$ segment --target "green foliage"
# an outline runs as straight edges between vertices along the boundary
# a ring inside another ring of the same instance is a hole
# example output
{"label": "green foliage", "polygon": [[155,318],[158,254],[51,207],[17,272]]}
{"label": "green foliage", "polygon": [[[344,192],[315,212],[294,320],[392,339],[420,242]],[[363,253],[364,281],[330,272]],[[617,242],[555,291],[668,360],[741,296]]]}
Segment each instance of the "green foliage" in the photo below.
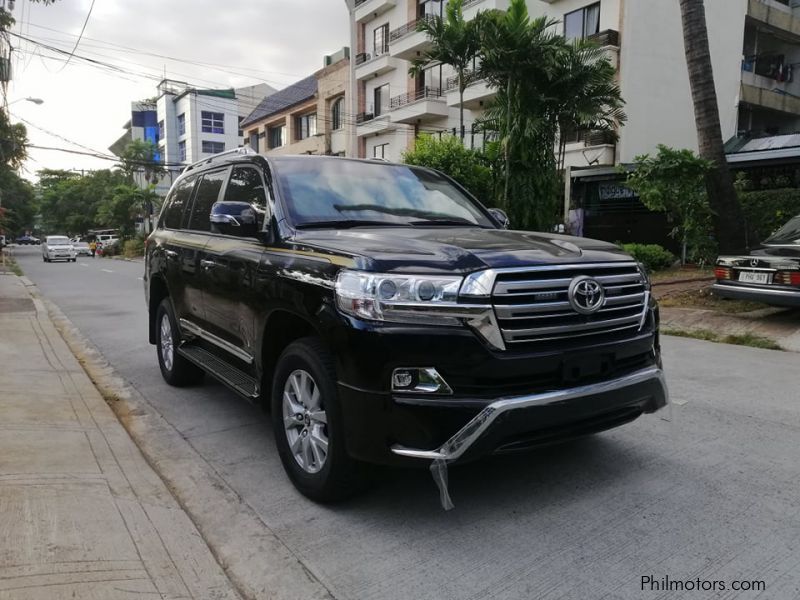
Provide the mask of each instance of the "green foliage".
{"label": "green foliage", "polygon": [[133,239],[125,241],[123,247],[123,255],[128,258],[140,257],[144,255],[144,243],[143,239],[137,237]]}
{"label": "green foliage", "polygon": [[134,233],[136,217],[146,211],[148,204],[158,200],[158,196],[151,190],[144,190],[129,184],[115,186],[110,197],[98,206],[97,217],[98,225],[119,229],[121,236],[129,236]]}
{"label": "green foliage", "polygon": [[158,149],[156,145],[151,142],[142,140],[132,140],[125,148],[120,157],[119,167],[126,176],[130,183],[136,183],[136,175],[141,174],[145,183],[155,185],[158,181],[166,172],[164,166],[155,158],[158,153]]}
{"label": "green foliage", "polygon": [[17,170],[22,164],[27,156],[26,146],[28,142],[26,127],[22,124],[11,124],[7,112],[4,110],[0,109],[0,169],[6,169]]}
{"label": "green foliage", "polygon": [[746,223],[748,235],[748,245],[752,247],[763,241],[793,217],[800,214],[800,189],[794,188],[738,192],[739,197]]}
{"label": "green foliage", "polygon": [[450,176],[483,202],[488,202],[491,206],[492,192],[492,175],[479,152],[465,148],[458,137],[450,135],[438,139],[429,135],[421,135],[416,141],[414,149],[403,154],[404,163],[422,166],[438,170]]}
{"label": "green foliage", "polygon": [[668,213],[676,225],[670,234],[686,244],[689,260],[709,262],[715,258],[717,251],[711,232],[713,231],[712,213],[707,200],[705,177],[712,167],[710,162],[697,156],[690,150],[677,150],[659,144],[657,156],[642,155],[635,158],[635,169],[627,176],[626,185],[637,193],[649,209]]}
{"label": "green foliage", "polygon": [[24,231],[33,229],[36,212],[36,205],[33,186],[10,169],[0,167],[0,203],[2,207],[0,211],[0,232],[12,238],[21,235]]}
{"label": "green foliage", "polygon": [[588,41],[570,42],[556,32],[558,22],[545,18],[530,19],[525,0],[511,0],[508,11],[482,11],[475,20],[481,42],[478,76],[499,90],[482,121],[483,128],[499,133],[503,189],[500,203],[517,227],[547,230],[560,220],[562,182],[554,152],[560,131],[579,129],[612,131],[625,120],[620,90],[615,81],[616,71],[599,48]]}
{"label": "green foliage", "polygon": [[639,244],[632,243],[628,244],[623,244],[622,248],[636,260],[643,263],[648,272],[652,272],[670,268],[677,258],[670,252],[659,245],[655,244]]}

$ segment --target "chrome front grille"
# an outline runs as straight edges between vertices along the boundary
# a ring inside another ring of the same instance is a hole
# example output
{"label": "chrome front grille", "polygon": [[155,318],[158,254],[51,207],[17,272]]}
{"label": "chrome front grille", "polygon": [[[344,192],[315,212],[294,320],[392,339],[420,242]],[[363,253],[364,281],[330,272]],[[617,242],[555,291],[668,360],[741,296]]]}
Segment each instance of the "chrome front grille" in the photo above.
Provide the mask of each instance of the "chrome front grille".
{"label": "chrome front grille", "polygon": [[[509,345],[587,337],[608,334],[624,335],[641,330],[646,317],[649,294],[646,283],[636,264],[631,262],[539,267],[498,273],[492,295],[495,312],[504,341]],[[601,309],[590,315],[583,315],[573,309],[568,299],[568,290],[572,279],[582,275],[590,276],[603,286],[606,299]]]}

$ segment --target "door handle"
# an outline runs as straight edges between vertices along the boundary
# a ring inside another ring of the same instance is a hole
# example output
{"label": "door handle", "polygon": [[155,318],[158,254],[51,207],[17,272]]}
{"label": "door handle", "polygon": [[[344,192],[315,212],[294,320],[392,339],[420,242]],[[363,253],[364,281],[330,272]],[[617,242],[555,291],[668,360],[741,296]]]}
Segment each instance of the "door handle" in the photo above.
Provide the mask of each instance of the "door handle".
{"label": "door handle", "polygon": [[205,269],[209,269],[214,267],[216,266],[216,262],[212,260],[208,260],[204,259],[200,261],[200,265]]}
{"label": "door handle", "polygon": [[166,249],[164,251],[165,256],[169,259],[177,258],[178,256],[178,252],[172,250]]}

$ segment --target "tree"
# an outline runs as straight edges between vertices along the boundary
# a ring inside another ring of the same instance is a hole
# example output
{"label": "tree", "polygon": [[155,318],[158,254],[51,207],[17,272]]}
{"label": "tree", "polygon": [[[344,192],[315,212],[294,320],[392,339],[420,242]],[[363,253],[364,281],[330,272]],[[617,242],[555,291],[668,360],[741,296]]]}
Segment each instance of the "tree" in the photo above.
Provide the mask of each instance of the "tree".
{"label": "tree", "polygon": [[97,222],[101,226],[119,229],[122,236],[129,236],[134,234],[136,218],[148,210],[152,203],[158,201],[158,196],[150,189],[142,189],[136,186],[128,184],[123,184],[115,187],[110,195],[105,198],[99,205],[97,213]]}
{"label": "tree", "polygon": [[737,253],[744,247],[745,229],[741,210],[725,156],[720,123],[718,106],[709,47],[704,5],[703,0],[680,0],[685,52],[693,101],[700,156],[711,162],[713,166],[707,173],[705,179],[709,202],[714,214],[713,222],[720,250],[724,253]]}
{"label": "tree", "polygon": [[480,39],[475,21],[466,22],[463,17],[462,6],[464,0],[450,0],[446,8],[446,18],[443,19],[437,15],[419,22],[418,29],[428,34],[433,45],[423,53],[421,57],[413,61],[409,73],[415,77],[423,76],[425,70],[433,66],[441,64],[450,66],[455,70],[460,101],[459,106],[460,139],[464,140],[465,134],[463,101],[466,88],[476,79],[473,65],[480,47]]}
{"label": "tree", "polygon": [[403,154],[403,161],[408,164],[423,166],[441,171],[451,177],[483,202],[492,205],[493,201],[492,176],[491,171],[478,151],[465,148],[458,137],[449,135],[437,139],[429,135],[422,135],[416,140],[414,149]]}
{"label": "tree", "polygon": [[27,157],[26,147],[28,142],[26,127],[22,124],[11,124],[6,111],[0,109],[0,170],[5,169],[15,170],[19,169],[24,161]]}
{"label": "tree", "polygon": [[131,183],[136,183],[136,174],[143,174],[144,184],[156,185],[166,172],[162,162],[158,159],[159,151],[156,145],[149,141],[141,140],[132,140],[125,148],[120,157],[119,167]]}
{"label": "tree", "polygon": [[710,235],[711,216],[705,186],[706,175],[713,167],[711,162],[695,155],[691,150],[677,150],[659,144],[657,156],[653,157],[646,155],[635,157],[635,169],[627,175],[626,185],[637,193],[644,204],[651,210],[669,213],[676,225],[671,234],[682,241],[682,263],[686,262],[687,254],[697,260],[712,260],[716,251],[716,245]]}
{"label": "tree", "polygon": [[0,168],[0,232],[10,237],[15,237],[33,228],[36,211],[35,197],[32,185],[19,176],[13,170]]}

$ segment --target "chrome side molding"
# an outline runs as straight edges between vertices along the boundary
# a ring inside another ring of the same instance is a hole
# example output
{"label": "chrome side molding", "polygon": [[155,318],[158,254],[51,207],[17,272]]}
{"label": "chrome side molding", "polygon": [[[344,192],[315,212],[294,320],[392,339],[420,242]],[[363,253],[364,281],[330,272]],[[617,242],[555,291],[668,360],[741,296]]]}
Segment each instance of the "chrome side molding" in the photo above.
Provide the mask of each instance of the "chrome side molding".
{"label": "chrome side molding", "polygon": [[239,359],[249,364],[254,363],[254,356],[248,353],[229,342],[220,338],[188,320],[181,318],[179,322],[181,329],[189,334],[200,338],[224,350]]}

